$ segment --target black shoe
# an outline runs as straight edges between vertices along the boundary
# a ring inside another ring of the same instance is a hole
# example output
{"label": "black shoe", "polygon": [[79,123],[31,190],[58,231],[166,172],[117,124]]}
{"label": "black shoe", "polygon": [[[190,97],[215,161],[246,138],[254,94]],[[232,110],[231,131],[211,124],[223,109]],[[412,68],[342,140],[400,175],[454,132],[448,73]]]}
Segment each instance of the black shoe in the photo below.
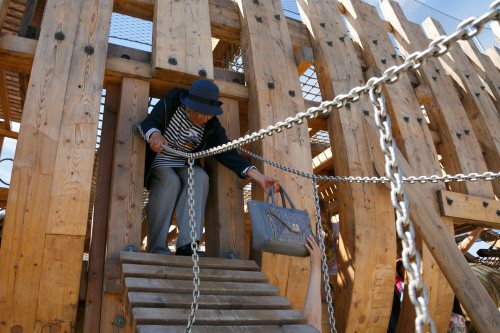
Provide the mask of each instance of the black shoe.
{"label": "black shoe", "polygon": [[[177,248],[175,255],[186,256],[192,256],[193,252],[192,248],[191,250],[191,245],[190,243],[188,244]],[[197,251],[198,256],[201,257],[206,257],[206,253],[202,251]]]}

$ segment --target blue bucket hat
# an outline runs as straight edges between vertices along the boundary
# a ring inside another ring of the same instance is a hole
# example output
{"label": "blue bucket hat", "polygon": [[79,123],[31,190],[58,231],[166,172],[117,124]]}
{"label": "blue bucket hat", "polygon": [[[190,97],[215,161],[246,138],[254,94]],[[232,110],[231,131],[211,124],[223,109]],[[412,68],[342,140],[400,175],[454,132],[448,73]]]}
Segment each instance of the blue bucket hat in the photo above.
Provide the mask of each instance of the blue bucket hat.
{"label": "blue bucket hat", "polygon": [[219,89],[217,85],[210,81],[206,80],[197,80],[192,83],[189,90],[182,93],[180,97],[181,102],[188,107],[199,113],[207,115],[219,115],[224,112],[221,108],[222,102],[219,101]]}

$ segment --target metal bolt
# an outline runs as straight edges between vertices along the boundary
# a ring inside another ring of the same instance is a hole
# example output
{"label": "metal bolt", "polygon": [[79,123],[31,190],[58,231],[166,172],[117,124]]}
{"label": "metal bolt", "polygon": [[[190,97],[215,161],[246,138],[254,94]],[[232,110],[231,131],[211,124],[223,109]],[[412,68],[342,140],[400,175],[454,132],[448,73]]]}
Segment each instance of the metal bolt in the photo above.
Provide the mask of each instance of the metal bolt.
{"label": "metal bolt", "polygon": [[391,57],[394,59],[396,59],[397,54],[396,56],[396,54],[391,54]]}
{"label": "metal bolt", "polygon": [[367,110],[363,110],[363,114],[366,116],[370,115],[369,114],[369,111]]}
{"label": "metal bolt", "polygon": [[376,40],[372,40],[373,44],[377,45],[378,43],[378,41]]}
{"label": "metal bolt", "polygon": [[320,26],[324,28],[326,27],[326,24],[323,22],[322,23],[321,21]]}
{"label": "metal bolt", "polygon": [[125,245],[124,251],[129,252],[138,252],[136,248],[132,245],[127,245],[126,247]]}
{"label": "metal bolt", "polygon": [[480,95],[480,93],[476,93],[478,92],[475,93],[476,97],[479,97]]}
{"label": "metal bolt", "polygon": [[465,77],[468,78],[471,76],[469,74],[465,74]]}
{"label": "metal bolt", "polygon": [[274,16],[276,20],[280,20],[280,15],[278,14]]}
{"label": "metal bolt", "polygon": [[130,60],[131,59],[129,55],[125,54],[122,54],[120,57],[124,59]]}
{"label": "metal bolt", "polygon": [[381,59],[382,64],[386,64],[386,59]]}
{"label": "metal bolt", "polygon": [[256,18],[257,22],[262,23],[262,17],[258,16],[254,17]]}
{"label": "metal bolt", "polygon": [[485,90],[485,86],[481,85],[480,88],[483,90]]}
{"label": "metal bolt", "polygon": [[289,90],[288,92],[291,97],[295,97],[295,91],[293,90]]}
{"label": "metal bolt", "polygon": [[126,317],[122,315],[120,315],[115,317],[115,324],[118,328],[122,328],[125,327],[126,321]]}
{"label": "metal bolt", "polygon": [[168,59],[168,63],[172,65],[177,65],[177,60],[174,58],[172,57]]}
{"label": "metal bolt", "polygon": [[404,116],[405,123],[406,121],[408,123],[410,118],[408,116]]}
{"label": "metal bolt", "polygon": [[338,38],[340,39],[339,40],[342,42],[344,42],[344,37],[342,36]]}
{"label": "metal bolt", "polygon": [[421,124],[423,120],[422,118],[418,117],[417,120],[418,123]]}
{"label": "metal bolt", "polygon": [[496,212],[497,216],[500,216],[500,210],[497,210]]}
{"label": "metal bolt", "polygon": [[483,207],[486,208],[488,207],[489,203],[485,201],[483,201]]}
{"label": "metal bolt", "polygon": [[89,55],[92,55],[94,52],[94,48],[91,46],[86,46],[84,49],[85,53]]}
{"label": "metal bolt", "polygon": [[97,278],[97,274],[95,272],[93,275],[93,278]]}
{"label": "metal bolt", "polygon": [[327,45],[331,47],[333,47],[333,42],[331,41],[327,41]]}
{"label": "metal bolt", "polygon": [[201,71],[200,69],[198,73],[199,75],[199,76],[204,78],[207,77],[207,72],[205,70],[201,69]]}
{"label": "metal bolt", "polygon": [[267,86],[269,87],[267,88],[274,89],[275,86],[273,82],[268,82]]}
{"label": "metal bolt", "polygon": [[61,31],[59,31],[55,33],[55,39],[61,41],[65,39],[65,36],[63,32]]}
{"label": "metal bolt", "polygon": [[435,69],[436,73],[440,74],[438,73],[440,73],[440,69],[438,68]]}
{"label": "metal bolt", "polygon": [[115,280],[115,285],[118,286],[121,284],[120,280]]}
{"label": "metal bolt", "polygon": [[453,200],[449,198],[447,198],[447,202],[449,206],[450,205],[451,206],[453,202]]}
{"label": "metal bolt", "polygon": [[257,0],[253,0],[254,4],[257,4],[258,6],[259,2],[258,0]]}
{"label": "metal bolt", "polygon": [[432,75],[432,79],[435,81],[437,81],[437,77],[433,76]]}
{"label": "metal bolt", "polygon": [[346,103],[345,106],[348,110],[349,109],[351,108],[351,104],[350,103]]}
{"label": "metal bolt", "polygon": [[462,134],[460,133],[456,133],[456,135],[460,140],[462,136]]}
{"label": "metal bolt", "polygon": [[226,257],[228,259],[237,259],[236,255],[233,253],[231,252],[227,254]]}
{"label": "metal bolt", "polygon": [[466,130],[468,129],[464,130],[464,132],[467,136],[468,134],[469,136],[470,130]]}

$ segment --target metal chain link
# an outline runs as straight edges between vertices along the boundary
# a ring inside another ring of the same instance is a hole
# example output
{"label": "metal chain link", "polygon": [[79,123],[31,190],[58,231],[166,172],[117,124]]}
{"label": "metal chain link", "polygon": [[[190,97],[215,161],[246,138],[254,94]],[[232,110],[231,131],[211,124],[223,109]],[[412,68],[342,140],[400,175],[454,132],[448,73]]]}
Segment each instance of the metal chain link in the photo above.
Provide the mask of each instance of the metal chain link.
{"label": "metal chain link", "polygon": [[210,156],[240,147],[256,140],[282,132],[283,129],[288,129],[297,124],[302,124],[304,120],[316,118],[319,114],[327,114],[331,112],[333,108],[339,109],[349,102],[356,102],[373,88],[379,89],[386,84],[392,84],[398,81],[406,71],[415,71],[425,64],[428,58],[439,57],[447,53],[455,43],[460,40],[468,40],[474,37],[481,32],[485,24],[494,19],[500,20],[500,0],[498,0],[491,4],[489,11],[478,18],[472,17],[463,21],[457,28],[457,31],[447,36],[442,36],[432,41],[427,49],[421,52],[417,51],[406,57],[404,63],[398,66],[393,66],[386,69],[381,77],[371,77],[364,86],[360,86],[353,88],[346,94],[337,95],[333,100],[322,102],[319,107],[311,107],[305,112],[301,112],[292,117],[285,118],[285,121],[280,121],[263,129],[219,146],[211,148],[207,150],[195,153],[187,153],[168,148],[168,151],[187,158],[191,157],[195,159]]}
{"label": "metal chain link", "polygon": [[[386,177],[376,177],[332,176],[320,176],[308,173],[289,167],[280,164],[262,157],[242,148],[236,148],[240,151],[256,159],[275,167],[300,176],[310,179],[315,178],[318,180],[324,181],[358,183],[385,183],[391,181]],[[462,174],[437,176],[438,175],[426,176],[414,176],[402,177],[401,182],[410,184],[431,182],[432,183],[436,183],[439,181],[446,183],[454,181],[460,182],[467,181],[471,181],[471,182],[479,180],[490,181],[496,178],[500,178],[500,172],[489,172],[489,171],[482,174],[475,173],[471,173],[467,175]]]}
{"label": "metal chain link", "polygon": [[403,263],[409,278],[408,292],[411,301],[415,308],[416,314],[415,324],[417,333],[423,333],[423,326],[429,326],[432,333],[436,333],[436,327],[429,313],[427,291],[422,279],[420,256],[415,246],[415,233],[413,225],[409,217],[408,200],[407,195],[402,185],[402,171],[397,159],[397,151],[396,144],[392,136],[391,125],[390,118],[386,111],[385,97],[381,91],[374,87],[369,92],[375,113],[375,119],[380,135],[380,146],[385,155],[386,164],[385,169],[387,177],[390,179],[391,191],[391,200],[395,210],[396,216],[396,225],[397,233],[402,242],[403,249],[402,254]]}
{"label": "metal chain link", "polygon": [[329,319],[331,330],[330,328],[331,333],[337,333],[335,325],[335,321],[333,304],[331,294],[331,289],[329,281],[328,269],[326,255],[324,240],[323,227],[322,227],[318,193],[317,188],[317,182],[315,177],[313,177],[312,180],[315,207],[316,219],[316,236],[319,240],[319,244],[321,253],[322,269],[325,286],[326,297],[328,306]]}
{"label": "metal chain link", "polygon": [[192,242],[191,243],[191,248],[193,252],[192,256],[193,264],[193,271],[194,275],[193,282],[194,287],[193,294],[193,301],[191,305],[191,312],[189,316],[187,325],[184,333],[190,333],[193,325],[195,321],[195,314],[198,309],[198,299],[200,295],[199,286],[200,282],[199,275],[199,271],[198,261],[199,257],[197,252],[198,248],[198,245],[196,241],[196,234],[195,225],[196,223],[194,219],[195,215],[194,206],[194,191],[193,187],[194,183],[193,177],[194,171],[193,167],[194,163],[194,159],[189,157],[188,162],[189,166],[188,171],[188,180],[189,190],[188,188],[189,199],[188,199],[190,208],[189,211],[191,232],[190,233]]}

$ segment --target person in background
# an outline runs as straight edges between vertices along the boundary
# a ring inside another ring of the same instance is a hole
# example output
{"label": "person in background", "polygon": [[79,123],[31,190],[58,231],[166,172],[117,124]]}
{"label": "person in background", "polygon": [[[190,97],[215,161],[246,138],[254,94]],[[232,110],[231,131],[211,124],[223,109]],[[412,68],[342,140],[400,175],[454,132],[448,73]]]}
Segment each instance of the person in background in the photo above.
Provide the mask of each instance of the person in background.
{"label": "person in background", "polygon": [[[189,90],[175,88],[167,93],[154,107],[152,111],[139,126],[140,131],[149,144],[146,152],[145,185],[149,191],[149,200],[146,207],[148,246],[149,253],[172,254],[167,244],[167,238],[174,210],[175,210],[179,232],[176,247],[176,255],[190,255],[194,252],[191,248],[188,184],[188,166],[186,158],[163,150],[162,146],[167,146],[186,153],[193,153],[209,149],[229,142],[224,129],[216,117],[223,113],[219,99],[219,90],[216,84],[207,80],[199,80],[192,83]],[[262,174],[234,149],[213,156],[214,158],[242,178],[248,177],[256,181],[266,192],[273,187],[275,191],[279,191],[279,181]],[[200,241],[203,229],[204,215],[208,191],[208,176],[197,159],[194,166],[193,184],[194,192],[194,217],[196,224],[196,242]]]}

